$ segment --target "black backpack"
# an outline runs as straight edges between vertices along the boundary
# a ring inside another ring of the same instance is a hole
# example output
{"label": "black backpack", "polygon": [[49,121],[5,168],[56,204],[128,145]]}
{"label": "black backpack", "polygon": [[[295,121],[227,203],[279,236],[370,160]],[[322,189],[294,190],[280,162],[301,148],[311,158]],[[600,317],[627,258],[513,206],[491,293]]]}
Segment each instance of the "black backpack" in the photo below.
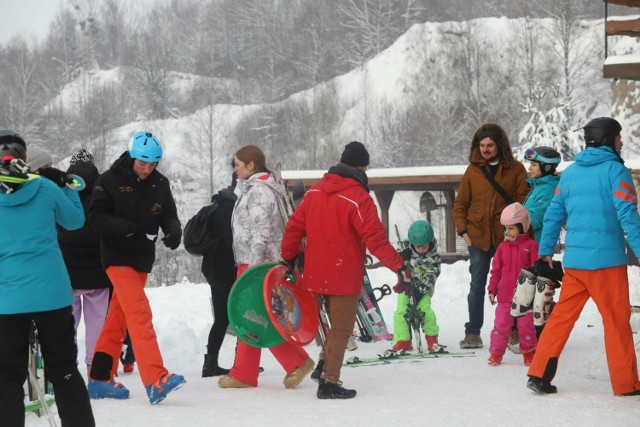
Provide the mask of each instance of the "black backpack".
{"label": "black backpack", "polygon": [[184,229],[183,238],[184,247],[191,255],[201,256],[215,248],[220,237],[213,234],[213,228],[210,223],[213,219],[214,213],[220,204],[214,199],[211,205],[203,206],[187,223]]}

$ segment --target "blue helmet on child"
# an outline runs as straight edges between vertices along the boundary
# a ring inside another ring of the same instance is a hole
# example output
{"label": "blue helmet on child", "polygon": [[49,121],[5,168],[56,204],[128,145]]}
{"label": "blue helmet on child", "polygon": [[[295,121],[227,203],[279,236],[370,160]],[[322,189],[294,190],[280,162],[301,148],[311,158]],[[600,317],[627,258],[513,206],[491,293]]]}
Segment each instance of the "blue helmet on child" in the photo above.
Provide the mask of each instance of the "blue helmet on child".
{"label": "blue helmet on child", "polygon": [[144,162],[155,163],[159,162],[162,157],[162,148],[158,139],[149,132],[143,131],[137,131],[132,137],[129,143],[128,148],[129,155],[134,159],[137,159]]}
{"label": "blue helmet on child", "polygon": [[433,229],[430,223],[424,220],[420,220],[413,222],[409,228],[408,233],[409,242],[413,245],[417,246],[421,246],[429,243],[433,241],[434,235]]}

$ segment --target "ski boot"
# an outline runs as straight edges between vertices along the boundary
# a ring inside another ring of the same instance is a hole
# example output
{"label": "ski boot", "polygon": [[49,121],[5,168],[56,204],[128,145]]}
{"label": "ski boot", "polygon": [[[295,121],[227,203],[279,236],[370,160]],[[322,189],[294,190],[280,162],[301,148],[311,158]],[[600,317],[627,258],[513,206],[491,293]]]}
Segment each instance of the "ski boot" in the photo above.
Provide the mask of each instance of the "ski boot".
{"label": "ski boot", "polygon": [[125,399],[129,398],[129,390],[120,383],[118,383],[113,380],[107,382],[105,381],[98,381],[89,379],[87,388],[90,399],[101,399],[106,398],[121,399]]}
{"label": "ski boot", "polygon": [[447,346],[439,344],[438,342],[438,338],[437,336],[433,336],[425,335],[426,340],[429,353],[447,353],[449,352],[445,350]]}
{"label": "ski boot", "polygon": [[179,388],[187,382],[182,375],[172,374],[167,374],[159,379],[153,384],[147,387],[146,390],[150,403],[154,405],[159,403],[166,398],[167,394]]}
{"label": "ski boot", "polygon": [[541,326],[545,324],[549,317],[551,305],[555,291],[556,283],[552,280],[544,277],[538,276],[536,283],[536,293],[533,304],[533,310],[534,326]]}
{"label": "ski boot", "polygon": [[414,349],[410,340],[400,340],[395,343],[392,348],[394,351],[398,351],[402,350],[411,351]]}
{"label": "ski boot", "polygon": [[497,366],[501,364],[503,356],[499,354],[491,352],[488,360],[488,364],[492,366]]}

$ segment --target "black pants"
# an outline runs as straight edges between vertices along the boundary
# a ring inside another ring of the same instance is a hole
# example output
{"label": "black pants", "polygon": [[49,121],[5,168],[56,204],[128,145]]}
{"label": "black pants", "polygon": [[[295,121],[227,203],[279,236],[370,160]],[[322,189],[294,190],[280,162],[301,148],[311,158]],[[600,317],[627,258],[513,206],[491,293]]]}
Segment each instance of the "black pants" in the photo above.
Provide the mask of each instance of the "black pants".
{"label": "black pants", "polygon": [[0,315],[0,409],[1,425],[9,427],[23,427],[25,422],[23,386],[28,376],[28,362],[29,334],[32,322],[35,321],[43,357],[46,374],[53,386],[59,414],[63,427],[93,427],[95,423],[85,383],[77,368],[77,347],[74,339],[75,335],[74,322],[70,306],[61,309],[43,312],[8,315]]}
{"label": "black pants", "polygon": [[217,363],[218,356],[229,324],[227,304],[231,286],[224,288],[210,284],[211,289],[214,318],[214,322],[210,330],[208,337],[207,354],[213,355]]}

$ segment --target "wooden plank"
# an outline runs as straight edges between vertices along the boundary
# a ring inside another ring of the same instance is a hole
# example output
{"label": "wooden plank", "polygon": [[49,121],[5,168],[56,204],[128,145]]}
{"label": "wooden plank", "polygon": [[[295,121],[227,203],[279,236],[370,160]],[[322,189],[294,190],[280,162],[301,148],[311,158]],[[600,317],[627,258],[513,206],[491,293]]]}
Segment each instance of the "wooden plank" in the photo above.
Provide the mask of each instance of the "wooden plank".
{"label": "wooden plank", "polygon": [[603,78],[610,78],[635,79],[640,79],[640,63],[619,63],[617,64],[605,64],[603,67]]}
{"label": "wooden plank", "polygon": [[630,7],[640,7],[640,0],[604,0],[605,3],[612,4],[620,5]]}
{"label": "wooden plank", "polygon": [[605,32],[607,36],[625,36],[640,37],[640,19],[626,20],[618,20],[608,19],[605,24]]}

